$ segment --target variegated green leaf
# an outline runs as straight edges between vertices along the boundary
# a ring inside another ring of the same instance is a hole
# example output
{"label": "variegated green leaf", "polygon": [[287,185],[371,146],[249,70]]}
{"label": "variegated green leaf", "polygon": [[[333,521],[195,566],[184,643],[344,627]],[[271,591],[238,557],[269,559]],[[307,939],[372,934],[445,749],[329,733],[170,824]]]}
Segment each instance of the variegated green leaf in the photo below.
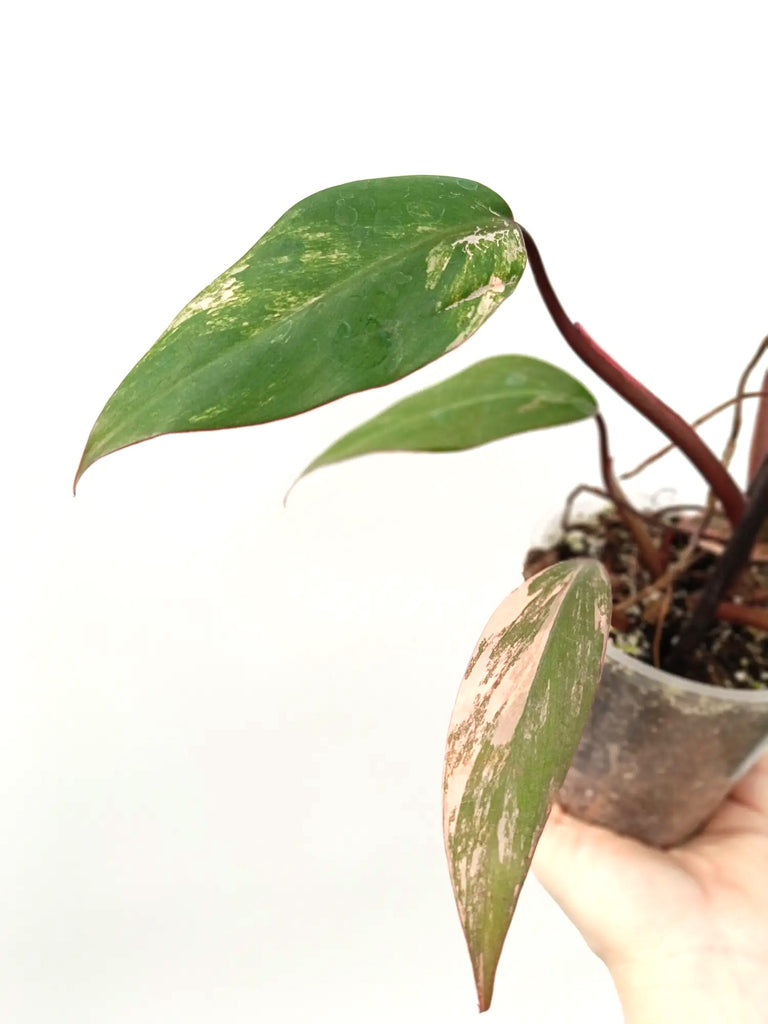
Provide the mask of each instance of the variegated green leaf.
{"label": "variegated green leaf", "polygon": [[470,662],[453,711],[447,743],[444,780],[444,836],[454,892],[473,967],[481,1012],[490,1006],[497,964],[522,884],[552,802],[562,782],[585,725],[602,668],[609,625],[610,587],[603,567],[593,560],[574,560],[554,566],[528,580],[502,603],[486,626]]}
{"label": "variegated green leaf", "polygon": [[288,211],[246,255],[199,294],[181,312],[110,398],[91,432],[77,475],[107,453],[160,434],[256,424],[291,416],[350,393],[390,383],[433,360],[469,337],[513,290],[525,266],[523,238],[505,201],[477,182],[448,177],[414,176],[353,182],[312,195]]}
{"label": "variegated green leaf", "polygon": [[454,451],[471,448],[506,436],[574,421],[594,415],[597,406],[594,398],[579,382],[555,366],[530,357],[506,355],[487,359],[434,386],[404,399],[347,434],[312,462],[305,471],[373,452],[390,451]]}

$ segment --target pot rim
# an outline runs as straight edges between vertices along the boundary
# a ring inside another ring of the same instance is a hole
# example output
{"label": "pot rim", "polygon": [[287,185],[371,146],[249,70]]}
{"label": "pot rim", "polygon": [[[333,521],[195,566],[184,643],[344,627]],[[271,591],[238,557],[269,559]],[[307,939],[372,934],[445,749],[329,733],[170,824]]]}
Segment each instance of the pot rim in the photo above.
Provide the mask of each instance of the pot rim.
{"label": "pot rim", "polygon": [[605,659],[610,659],[622,666],[643,675],[650,680],[676,690],[730,703],[761,704],[768,704],[768,688],[757,690],[749,690],[737,688],[728,688],[690,680],[657,668],[630,655],[615,645],[614,640],[609,640]]}

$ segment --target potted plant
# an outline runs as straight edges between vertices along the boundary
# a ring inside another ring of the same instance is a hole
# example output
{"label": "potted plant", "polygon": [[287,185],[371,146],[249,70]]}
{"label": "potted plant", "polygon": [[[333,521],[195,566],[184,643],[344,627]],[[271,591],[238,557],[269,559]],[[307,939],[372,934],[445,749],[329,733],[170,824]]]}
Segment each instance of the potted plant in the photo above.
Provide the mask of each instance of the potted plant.
{"label": "potted plant", "polygon": [[[348,434],[316,458],[304,472],[378,450],[457,451],[518,433],[593,417],[597,423],[606,511],[529,555],[525,582],[493,614],[472,656],[451,719],[445,761],[444,830],[452,882],[473,965],[481,1010],[489,1006],[496,966],[519,892],[552,802],[557,795],[575,812],[660,844],[678,841],[701,824],[768,737],[768,664],[763,641],[768,624],[768,578],[753,553],[768,512],[768,417],[761,408],[753,445],[750,487],[745,494],[695,429],[613,361],[561,308],[535,243],[500,196],[476,182],[446,177],[416,176],[355,182],[320,192],[291,208],[249,251],[186,306],[108,400],[90,435],[76,477],[105,454],[161,434],[257,424],[293,416],[343,396],[400,379],[467,340],[514,290],[528,262],[544,302],[563,337],[588,366],[658,428],[695,465],[710,488],[709,505],[695,512],[635,510],[622,490],[612,465],[606,427],[593,396],[568,374],[538,359],[512,355],[492,357],[398,403]],[[651,665],[612,649],[596,699],[610,630],[625,649],[644,635]],[[735,670],[723,669],[711,639],[719,621],[744,641],[729,643]],[[714,665],[724,686],[700,681]],[[735,407],[744,397],[746,374]]]}

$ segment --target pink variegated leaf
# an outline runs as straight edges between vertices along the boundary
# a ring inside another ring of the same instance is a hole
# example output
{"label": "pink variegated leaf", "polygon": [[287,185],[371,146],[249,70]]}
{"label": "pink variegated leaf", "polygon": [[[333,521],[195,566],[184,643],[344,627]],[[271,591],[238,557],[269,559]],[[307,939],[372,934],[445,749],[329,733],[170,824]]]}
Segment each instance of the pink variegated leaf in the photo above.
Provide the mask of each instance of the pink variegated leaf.
{"label": "pink variegated leaf", "polygon": [[605,570],[596,561],[579,559],[557,564],[526,581],[501,604],[488,623],[472,657],[458,695],[450,724],[445,761],[443,814],[445,842],[453,888],[472,963],[481,1011],[489,1008],[498,959],[532,855],[555,796],[563,780],[587,720],[602,667],[609,628],[611,593]]}

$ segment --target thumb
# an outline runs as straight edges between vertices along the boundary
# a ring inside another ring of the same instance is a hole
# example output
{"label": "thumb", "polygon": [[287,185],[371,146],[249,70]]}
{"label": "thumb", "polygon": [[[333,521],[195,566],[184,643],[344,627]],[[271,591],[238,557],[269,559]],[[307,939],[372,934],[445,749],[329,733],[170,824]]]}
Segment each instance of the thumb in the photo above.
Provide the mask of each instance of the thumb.
{"label": "thumb", "polygon": [[618,835],[604,828],[582,822],[555,805],[538,844],[533,861],[534,874],[580,931],[594,952],[604,960],[612,950],[633,938],[644,917],[651,912],[647,899],[648,888],[656,874],[665,872],[664,855],[634,839]]}

